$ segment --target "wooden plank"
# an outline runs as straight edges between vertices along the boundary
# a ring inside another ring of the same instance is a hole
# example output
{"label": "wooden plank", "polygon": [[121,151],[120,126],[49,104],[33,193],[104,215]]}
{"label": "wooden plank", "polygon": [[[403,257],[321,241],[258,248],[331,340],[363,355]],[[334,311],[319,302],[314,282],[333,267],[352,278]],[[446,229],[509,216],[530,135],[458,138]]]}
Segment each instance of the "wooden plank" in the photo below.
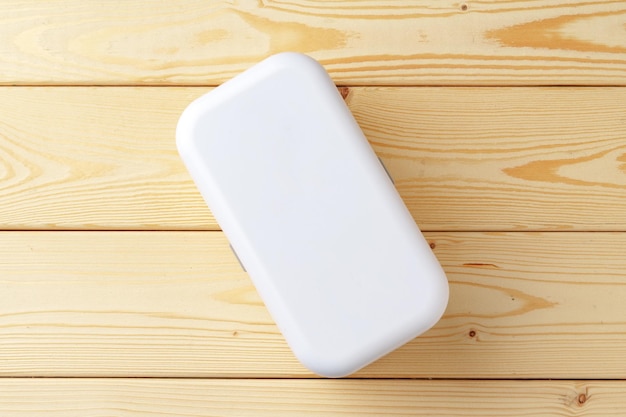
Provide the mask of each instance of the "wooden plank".
{"label": "wooden plank", "polygon": [[370,88],[363,90],[355,89],[348,100],[357,120],[394,177],[396,186],[417,222],[424,230],[473,230],[477,231],[512,230],[626,230],[626,208],[626,123],[626,89],[502,88],[444,88],[424,89],[388,88],[380,89]]}
{"label": "wooden plank", "polygon": [[[0,351],[0,376],[82,376],[267,377],[311,376],[292,356],[248,278],[231,253],[222,232],[0,232]],[[450,303],[442,321],[429,332],[358,373],[357,377],[514,378],[622,378],[626,371],[626,308],[623,301],[626,297],[626,233],[553,232],[547,233],[430,233],[426,235],[447,272],[451,287]]]}
{"label": "wooden plank", "polygon": [[305,52],[322,61],[340,84],[397,84],[401,85],[482,84],[539,84],[624,85],[626,80],[626,5],[623,1],[549,0],[443,2],[396,0],[358,1],[349,3],[298,1],[195,1],[90,2],[67,0],[50,1],[2,1],[0,10],[0,84],[118,84],[203,85],[220,83],[271,54],[288,50]]}
{"label": "wooden plank", "polygon": [[[626,88],[396,88],[349,88],[346,99],[370,141],[389,169],[400,192],[422,230],[626,230],[626,123]],[[207,88],[0,88],[0,229],[218,229],[175,151],[174,132],[177,119],[187,103],[205,92]]]}
{"label": "wooden plank", "polygon": [[93,417],[114,415],[133,416],[155,416],[166,415],[174,417],[207,416],[401,416],[418,415],[441,416],[620,416],[626,407],[626,383],[622,381],[470,381],[436,380],[235,380],[115,379],[21,379],[0,379],[0,412],[5,417],[24,417],[62,415],[67,417],[88,415]]}
{"label": "wooden plank", "polygon": [[175,149],[175,129],[178,118],[185,106],[207,89],[111,88],[0,88],[0,228],[19,229],[147,229],[196,228],[216,229],[217,225],[187,173]]}

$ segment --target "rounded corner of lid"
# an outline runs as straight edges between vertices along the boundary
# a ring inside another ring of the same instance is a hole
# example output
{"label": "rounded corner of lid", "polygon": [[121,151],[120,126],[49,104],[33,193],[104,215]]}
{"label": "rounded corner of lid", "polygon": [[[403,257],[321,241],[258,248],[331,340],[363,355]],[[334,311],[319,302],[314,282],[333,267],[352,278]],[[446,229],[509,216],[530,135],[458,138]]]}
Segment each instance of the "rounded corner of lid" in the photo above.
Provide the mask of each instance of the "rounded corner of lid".
{"label": "rounded corner of lid", "polygon": [[285,334],[289,347],[299,362],[306,368],[312,372],[322,377],[329,378],[341,378],[353,374],[371,362],[368,358],[362,358],[361,355],[354,355],[354,351],[348,352],[340,346],[332,346],[327,344],[324,346],[315,346],[311,343],[307,343],[306,338],[300,338],[295,340]]}
{"label": "rounded corner of lid", "polygon": [[266,64],[271,64],[277,68],[285,68],[298,69],[310,73],[315,73],[326,78],[330,78],[327,72],[321,63],[309,55],[299,52],[291,52],[282,52],[272,55],[265,60]]}
{"label": "rounded corner of lid", "polygon": [[300,52],[292,51],[284,51],[272,55],[265,59],[268,61],[272,61],[277,63],[290,64],[311,64],[320,65],[318,61],[306,54]]}
{"label": "rounded corner of lid", "polygon": [[184,155],[188,150],[192,143],[194,119],[193,119],[188,111],[189,106],[181,115],[177,123],[175,133],[175,139],[176,145],[179,155]]}
{"label": "rounded corner of lid", "polygon": [[427,330],[434,326],[443,316],[447,308],[449,300],[449,284],[445,273],[442,271],[441,275],[435,281],[432,288],[432,292],[429,298],[430,302],[425,311],[428,313],[428,318],[426,330]]}
{"label": "rounded corner of lid", "polygon": [[175,130],[175,139],[177,150],[181,156],[195,147],[194,140],[199,125],[208,112],[215,104],[211,93],[207,93],[193,100],[182,112],[178,119]]}
{"label": "rounded corner of lid", "polygon": [[348,361],[340,360],[327,357],[315,357],[311,355],[304,355],[294,352],[301,364],[314,373],[325,378],[342,378],[351,375],[367,364],[360,366],[356,366]]}

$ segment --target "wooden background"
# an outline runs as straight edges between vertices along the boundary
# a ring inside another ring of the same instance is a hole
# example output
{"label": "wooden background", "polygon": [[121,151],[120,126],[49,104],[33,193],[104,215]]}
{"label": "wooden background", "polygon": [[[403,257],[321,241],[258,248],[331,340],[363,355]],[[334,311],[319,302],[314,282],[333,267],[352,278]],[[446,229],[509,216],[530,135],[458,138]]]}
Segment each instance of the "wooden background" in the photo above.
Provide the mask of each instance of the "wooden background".
{"label": "wooden background", "polygon": [[[0,2],[0,416],[109,416],[478,415],[608,416],[626,414],[626,88],[626,2],[605,0],[355,1],[136,1],[126,2],[17,0]],[[185,170],[175,150],[174,131],[179,114],[189,102],[272,53],[289,50],[309,53],[328,69],[447,272],[452,291],[445,317],[429,332],[346,380],[317,379],[294,359]]]}

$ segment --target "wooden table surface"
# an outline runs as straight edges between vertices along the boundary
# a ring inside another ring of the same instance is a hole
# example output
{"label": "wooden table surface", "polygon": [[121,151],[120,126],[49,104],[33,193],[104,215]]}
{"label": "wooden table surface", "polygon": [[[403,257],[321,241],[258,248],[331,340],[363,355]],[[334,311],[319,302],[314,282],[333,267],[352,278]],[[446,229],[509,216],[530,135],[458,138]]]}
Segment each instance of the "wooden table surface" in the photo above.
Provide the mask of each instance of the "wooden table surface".
{"label": "wooden table surface", "polygon": [[[626,2],[605,0],[331,1],[135,1],[21,0],[0,2],[0,416],[202,416],[387,415],[602,416],[626,414],[626,88]],[[185,170],[175,150],[174,131],[178,116],[189,102],[272,53],[289,50],[309,53],[328,69],[448,274],[452,295],[444,318],[430,331],[346,380],[317,379],[295,360]]]}

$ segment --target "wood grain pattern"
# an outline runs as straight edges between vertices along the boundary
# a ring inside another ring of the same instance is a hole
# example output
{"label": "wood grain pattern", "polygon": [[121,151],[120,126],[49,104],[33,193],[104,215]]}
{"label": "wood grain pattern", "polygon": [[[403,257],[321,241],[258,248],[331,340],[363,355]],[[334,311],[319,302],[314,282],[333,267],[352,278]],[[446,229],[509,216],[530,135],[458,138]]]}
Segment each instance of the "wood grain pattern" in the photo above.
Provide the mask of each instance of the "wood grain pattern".
{"label": "wood grain pattern", "polygon": [[[162,0],[125,2],[9,0],[0,2],[0,220],[0,416],[285,416],[290,415],[623,416],[626,402],[626,107],[626,2],[619,0],[388,0],[315,1],[303,0]],[[450,304],[443,319],[430,331],[348,379],[317,379],[295,360],[174,151],[174,130],[179,113],[193,99],[273,53],[290,50],[305,52],[325,64],[374,148],[389,169],[402,196],[447,271],[451,286]]]}
{"label": "wood grain pattern", "polygon": [[309,53],[327,66],[335,80],[342,84],[362,84],[439,85],[443,84],[536,85],[543,84],[624,85],[626,80],[626,4],[621,1],[556,0],[437,2],[418,0],[333,2],[289,1],[218,1],[88,2],[73,0],[46,1],[2,1],[0,10],[0,84],[124,84],[195,85],[218,84],[272,53],[293,50]]}
{"label": "wood grain pattern", "polygon": [[[221,232],[2,232],[0,240],[0,376],[75,376],[266,377],[313,376],[294,360],[248,278],[234,258]],[[625,352],[626,340],[626,278],[626,233],[536,233],[465,233],[427,233],[451,283],[450,303],[443,319],[430,331],[355,375],[361,377],[513,378],[622,378],[626,373]]]}
{"label": "wood grain pattern", "polygon": [[378,416],[382,415],[403,416],[425,415],[434,416],[620,416],[626,406],[626,383],[622,381],[457,381],[435,380],[208,380],[114,379],[20,379],[0,379],[0,412],[5,417],[27,417],[57,415],[102,417],[111,415],[144,417],[168,415],[173,417],[210,416]]}
{"label": "wood grain pattern", "polygon": [[366,135],[388,167],[399,191],[418,224],[425,230],[626,230],[620,219],[626,219],[626,91],[621,89],[507,88],[435,88],[431,89],[385,88],[353,89],[350,106]]}
{"label": "wood grain pattern", "polygon": [[[345,88],[347,102],[377,152],[385,162],[413,216],[423,230],[492,231],[519,230],[626,230],[626,88],[383,88]],[[218,229],[215,222],[185,170],[175,150],[174,131],[178,117],[187,104],[208,90],[204,88],[21,88],[0,88],[0,229]]]}
{"label": "wood grain pattern", "polygon": [[218,228],[185,169],[175,149],[175,129],[178,118],[186,105],[207,89],[77,88],[6,88],[0,91],[0,228],[21,229],[75,228],[94,229],[123,229]]}

